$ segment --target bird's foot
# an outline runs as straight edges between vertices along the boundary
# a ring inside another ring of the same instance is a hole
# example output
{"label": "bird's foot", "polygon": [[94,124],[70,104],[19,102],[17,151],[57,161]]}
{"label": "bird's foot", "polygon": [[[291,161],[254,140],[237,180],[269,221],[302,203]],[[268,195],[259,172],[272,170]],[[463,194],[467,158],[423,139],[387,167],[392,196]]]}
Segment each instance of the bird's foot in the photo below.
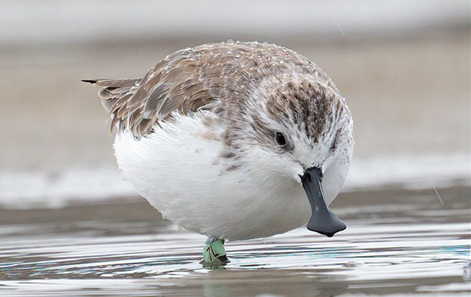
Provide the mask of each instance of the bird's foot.
{"label": "bird's foot", "polygon": [[203,249],[203,258],[200,263],[204,265],[202,266],[209,267],[220,267],[230,262],[226,255],[226,252],[224,246],[224,239],[214,238],[216,237],[210,237],[206,242],[205,246]]}

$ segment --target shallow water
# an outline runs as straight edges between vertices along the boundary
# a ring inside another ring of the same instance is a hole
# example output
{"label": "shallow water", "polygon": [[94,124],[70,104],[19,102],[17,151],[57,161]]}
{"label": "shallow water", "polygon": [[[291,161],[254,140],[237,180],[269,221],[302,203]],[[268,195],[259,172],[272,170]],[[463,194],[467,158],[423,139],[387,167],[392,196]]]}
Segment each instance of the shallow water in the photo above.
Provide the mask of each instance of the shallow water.
{"label": "shallow water", "polygon": [[225,244],[231,261],[224,269],[204,269],[199,262],[205,237],[184,231],[167,221],[160,219],[158,214],[140,198],[90,205],[77,202],[60,209],[0,209],[0,296],[270,296],[469,296],[471,291],[470,274],[470,187],[456,186],[437,190],[445,204],[442,205],[433,190],[406,190],[399,187],[387,189],[342,194],[333,205],[334,212],[348,224],[348,229],[331,238],[323,237],[301,228],[275,237]]}

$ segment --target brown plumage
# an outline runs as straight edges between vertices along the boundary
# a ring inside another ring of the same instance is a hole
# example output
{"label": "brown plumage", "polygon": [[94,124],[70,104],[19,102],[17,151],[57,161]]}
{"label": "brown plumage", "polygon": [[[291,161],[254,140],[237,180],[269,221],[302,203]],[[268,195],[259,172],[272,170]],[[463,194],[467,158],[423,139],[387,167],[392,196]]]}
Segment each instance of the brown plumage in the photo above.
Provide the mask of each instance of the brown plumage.
{"label": "brown plumage", "polygon": [[177,111],[182,114],[187,114],[202,109],[211,109],[218,113],[225,113],[224,118],[230,118],[230,113],[244,105],[243,99],[249,96],[260,84],[264,77],[290,72],[302,73],[317,77],[327,83],[328,87],[336,91],[336,87],[324,73],[313,63],[304,57],[288,49],[275,45],[255,42],[251,43],[228,42],[224,43],[203,45],[178,51],[169,55],[161,61],[141,79],[89,79],[84,81],[102,87],[99,92],[103,105],[112,119],[111,130],[116,125],[121,129],[126,129],[130,131],[137,137],[149,133],[154,125],[169,119],[173,112]]}

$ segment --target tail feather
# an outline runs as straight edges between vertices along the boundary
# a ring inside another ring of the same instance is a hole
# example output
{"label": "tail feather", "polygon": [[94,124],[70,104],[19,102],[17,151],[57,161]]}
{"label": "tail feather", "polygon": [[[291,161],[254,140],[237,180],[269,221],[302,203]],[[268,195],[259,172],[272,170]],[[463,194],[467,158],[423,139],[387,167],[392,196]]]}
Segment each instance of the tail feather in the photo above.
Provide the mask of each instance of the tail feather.
{"label": "tail feather", "polygon": [[116,102],[123,102],[123,98],[129,99],[134,93],[138,86],[141,79],[83,79],[82,82],[90,83],[94,85],[103,87],[97,92],[99,96],[102,100],[102,105],[107,111],[113,113],[112,109],[116,111]]}
{"label": "tail feather", "polygon": [[133,86],[137,84],[142,80],[140,79],[83,79],[82,82],[90,83],[94,85],[108,87],[118,87],[116,88],[122,87]]}

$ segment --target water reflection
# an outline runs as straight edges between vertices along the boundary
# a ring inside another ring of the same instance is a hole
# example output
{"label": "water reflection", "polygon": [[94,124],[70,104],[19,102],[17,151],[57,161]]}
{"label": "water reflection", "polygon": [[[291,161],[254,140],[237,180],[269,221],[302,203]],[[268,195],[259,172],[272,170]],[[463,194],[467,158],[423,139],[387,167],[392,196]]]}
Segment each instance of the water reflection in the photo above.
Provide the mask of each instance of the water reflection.
{"label": "water reflection", "polygon": [[[380,207],[367,203],[362,206],[338,206],[336,212],[348,222],[348,230],[331,238],[325,238],[301,228],[288,233],[270,238],[228,243],[227,251],[232,261],[223,269],[207,270],[199,264],[205,237],[179,230],[171,223],[144,216],[133,221],[116,219],[112,220],[81,220],[83,209],[79,208],[75,214],[71,209],[61,210],[71,214],[66,221],[56,220],[38,223],[34,216],[29,213],[29,221],[21,217],[24,213],[13,213],[20,221],[0,225],[0,293],[6,292],[8,296],[50,296],[54,294],[72,296],[117,296],[121,295],[150,296],[340,296],[346,294],[367,294],[378,296],[390,294],[427,293],[440,292],[440,296],[469,296],[470,284],[466,274],[469,269],[469,206],[462,208],[463,196],[440,209],[430,210],[431,206],[416,200],[412,194],[402,197],[411,201],[406,208],[400,203],[394,207]],[[136,213],[149,206],[139,203],[128,203],[125,208],[135,208]],[[104,209],[114,209],[109,204]]]}

